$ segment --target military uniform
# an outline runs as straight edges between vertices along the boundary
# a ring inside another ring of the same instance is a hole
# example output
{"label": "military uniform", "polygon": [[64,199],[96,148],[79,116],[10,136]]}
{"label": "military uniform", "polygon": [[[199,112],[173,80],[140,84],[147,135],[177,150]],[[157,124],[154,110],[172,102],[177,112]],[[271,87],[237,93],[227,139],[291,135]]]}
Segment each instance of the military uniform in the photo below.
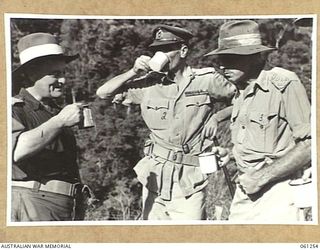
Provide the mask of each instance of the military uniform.
{"label": "military uniform", "polygon": [[[74,202],[74,191],[79,182],[79,172],[76,160],[76,142],[71,128],[64,128],[62,132],[50,143],[43,149],[39,152],[25,159],[18,162],[13,161],[12,168],[12,208],[11,221],[68,220],[72,220],[73,216]],[[31,130],[39,126],[57,114],[60,109],[52,103],[46,107],[38,101],[25,89],[21,89],[19,95],[13,98],[12,109],[12,144],[14,149],[21,133]]]}
{"label": "military uniform", "polygon": [[[144,186],[143,198],[144,202],[144,219],[204,219],[204,188],[207,184],[207,175],[203,174],[200,169],[197,155],[201,152],[200,145],[200,135],[204,125],[212,113],[212,105],[214,99],[232,98],[236,90],[235,86],[229,82],[212,68],[194,69],[187,67],[181,82],[164,85],[160,83],[150,87],[127,90],[125,103],[140,104],[143,119],[151,132],[150,139],[146,144],[145,151],[146,155],[134,168],[139,180]],[[201,150],[209,146],[212,142],[206,139]]]}
{"label": "military uniform", "polygon": [[[249,168],[253,168],[259,166],[263,161],[267,164],[278,158],[283,156],[294,147],[297,141],[311,137],[310,126],[310,105],[304,88],[296,74],[290,71],[276,67],[269,71],[262,71],[257,79],[251,83],[233,99],[233,110],[231,120],[232,143],[234,143],[233,154],[236,160],[239,171],[244,173]],[[260,191],[253,198],[247,195],[238,187],[233,201],[231,207],[229,220],[234,221],[236,220],[247,221],[253,220],[265,223],[276,221],[277,222],[291,222],[297,220],[297,210],[293,205],[292,190],[288,184],[290,179],[298,177],[299,172],[283,180],[269,184]]]}

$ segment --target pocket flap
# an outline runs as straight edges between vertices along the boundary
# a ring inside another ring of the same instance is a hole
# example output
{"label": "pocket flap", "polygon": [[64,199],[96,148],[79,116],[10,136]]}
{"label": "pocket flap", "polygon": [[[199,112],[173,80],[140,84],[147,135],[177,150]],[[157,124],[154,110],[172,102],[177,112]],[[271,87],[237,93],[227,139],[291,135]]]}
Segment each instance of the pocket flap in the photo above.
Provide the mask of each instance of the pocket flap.
{"label": "pocket flap", "polygon": [[269,121],[268,116],[270,116],[264,113],[258,112],[251,112],[250,111],[249,116],[250,121],[252,121],[262,125],[267,125],[268,123],[268,119]]}
{"label": "pocket flap", "polygon": [[161,109],[169,109],[169,100],[157,99],[153,99],[151,100],[152,99],[148,100],[147,104],[147,108],[156,109],[154,110]]}
{"label": "pocket flap", "polygon": [[211,100],[209,95],[201,95],[197,96],[187,97],[185,103],[186,101],[186,106],[198,106],[207,105],[211,103]]}

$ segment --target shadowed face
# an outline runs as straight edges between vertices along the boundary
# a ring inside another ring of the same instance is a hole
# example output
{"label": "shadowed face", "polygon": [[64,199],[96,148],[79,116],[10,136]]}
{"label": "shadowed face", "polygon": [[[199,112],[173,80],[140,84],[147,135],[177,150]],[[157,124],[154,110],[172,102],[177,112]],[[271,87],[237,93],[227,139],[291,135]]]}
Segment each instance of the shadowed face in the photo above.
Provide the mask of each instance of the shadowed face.
{"label": "shadowed face", "polygon": [[65,72],[64,72],[66,64],[63,60],[59,59],[56,59],[48,61],[42,63],[38,63],[29,67],[29,71],[28,74],[30,78],[34,83],[34,88],[37,92],[42,98],[55,98],[60,97],[63,93],[63,87],[65,83]]}
{"label": "shadowed face", "polygon": [[234,55],[219,55],[218,59],[219,61],[220,68],[222,69],[223,73],[228,80],[236,84],[238,84],[246,80],[247,80],[250,75],[254,61],[252,56]]}

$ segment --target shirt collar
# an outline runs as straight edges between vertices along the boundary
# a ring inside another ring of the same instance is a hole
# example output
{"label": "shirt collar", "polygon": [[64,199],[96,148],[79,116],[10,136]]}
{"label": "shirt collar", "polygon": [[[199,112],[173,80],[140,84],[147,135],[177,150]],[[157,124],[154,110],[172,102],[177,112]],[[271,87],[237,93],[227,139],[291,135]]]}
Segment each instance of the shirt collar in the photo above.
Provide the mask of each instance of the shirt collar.
{"label": "shirt collar", "polygon": [[267,74],[265,70],[262,70],[257,79],[253,80],[250,82],[245,90],[245,96],[247,96],[251,94],[254,94],[257,88],[259,88],[263,90],[264,91],[268,91],[269,89],[268,87]]}
{"label": "shirt collar", "polygon": [[21,89],[19,93],[19,94],[26,103],[27,101],[28,105],[30,105],[33,110],[45,109],[51,113],[56,113],[56,111],[61,109],[54,101],[49,99],[48,102],[48,107],[45,106],[39,101],[30,94],[26,89],[22,88]]}
{"label": "shirt collar", "polygon": [[269,90],[267,76],[267,71],[264,70],[263,69],[256,80],[256,84],[259,85],[259,86],[262,90],[267,91]]}
{"label": "shirt collar", "polygon": [[188,67],[187,65],[187,67],[184,73],[184,76],[192,78],[194,78],[196,74],[189,65]]}
{"label": "shirt collar", "polygon": [[29,104],[34,110],[38,110],[40,108],[41,104],[38,100],[33,97],[25,88],[21,88],[20,92],[19,93],[19,94],[25,102]]}
{"label": "shirt collar", "polygon": [[[187,66],[184,71],[183,73],[183,77],[188,78],[193,78],[195,76],[195,72],[193,72],[192,68],[189,66]],[[163,84],[170,84],[175,83],[175,81],[168,77],[168,73],[166,73],[166,74],[161,80]]]}

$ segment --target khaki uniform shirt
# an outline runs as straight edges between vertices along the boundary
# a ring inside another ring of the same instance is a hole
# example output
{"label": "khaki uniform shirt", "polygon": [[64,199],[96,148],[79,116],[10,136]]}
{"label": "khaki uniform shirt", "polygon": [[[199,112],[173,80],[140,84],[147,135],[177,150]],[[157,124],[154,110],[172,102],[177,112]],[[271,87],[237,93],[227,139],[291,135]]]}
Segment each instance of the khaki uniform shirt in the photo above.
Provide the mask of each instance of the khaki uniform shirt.
{"label": "khaki uniform shirt", "polygon": [[[26,181],[35,180],[41,182],[49,180],[60,180],[72,183],[79,182],[79,172],[77,163],[76,146],[75,138],[71,128],[63,128],[60,134],[45,147],[37,153],[29,157],[18,162],[13,161],[12,170],[12,180],[19,181]],[[59,107],[58,107],[52,103],[47,107],[44,106],[37,100],[25,89],[21,89],[19,95],[13,97],[12,110],[12,148],[15,149],[19,137],[23,132],[31,130],[39,126],[50,119],[60,111]]]}
{"label": "khaki uniform shirt", "polygon": [[310,117],[310,104],[305,90],[296,74],[290,71],[276,67],[269,71],[262,71],[258,78],[237,96],[233,98],[233,110],[231,120],[232,141],[234,144],[233,153],[240,171],[249,167],[253,167],[269,158],[272,159],[280,157],[286,154],[295,145],[295,141],[307,138],[311,136]]}
{"label": "khaki uniform shirt", "polygon": [[[212,105],[214,99],[232,98],[236,90],[235,86],[229,82],[212,68],[196,69],[191,69],[189,66],[184,72],[184,78],[177,84],[173,83],[169,85],[158,84],[145,88],[128,90],[127,97],[127,102],[141,105],[142,116],[146,124],[151,131],[151,138],[153,142],[176,151],[181,151],[182,146],[187,144],[190,151],[188,154],[197,156],[200,152],[200,138],[201,132],[206,121],[212,113]],[[151,157],[147,156],[139,162],[135,168],[139,180],[152,191],[157,192],[165,199],[171,199],[170,189],[173,181],[178,181],[185,197],[203,188],[206,184],[207,176],[202,174],[198,166],[188,166],[168,161],[155,157]],[[211,142],[205,140],[203,148],[207,147]]]}

